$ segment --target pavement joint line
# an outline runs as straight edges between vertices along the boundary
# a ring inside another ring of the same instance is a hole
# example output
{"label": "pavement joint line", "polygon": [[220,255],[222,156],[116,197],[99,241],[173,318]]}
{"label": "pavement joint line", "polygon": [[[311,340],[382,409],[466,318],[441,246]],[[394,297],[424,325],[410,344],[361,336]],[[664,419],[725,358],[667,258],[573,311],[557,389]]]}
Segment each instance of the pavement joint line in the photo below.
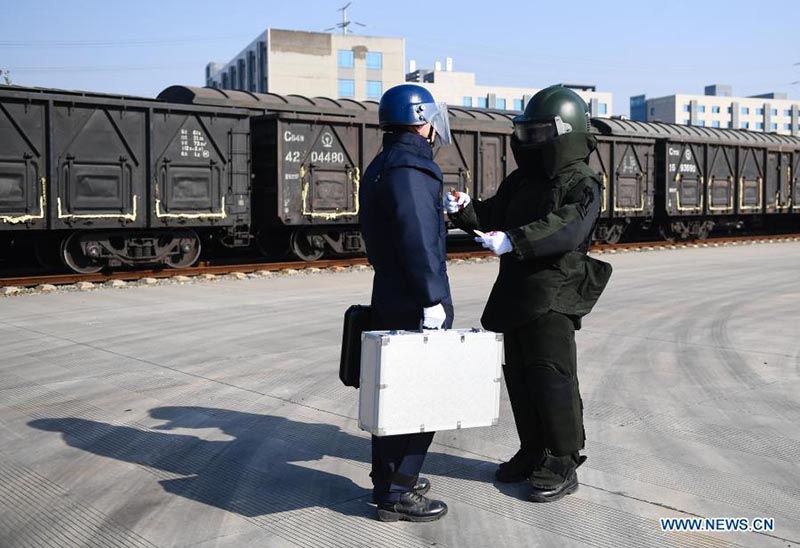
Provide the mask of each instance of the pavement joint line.
{"label": "pavement joint line", "polygon": [[[639,502],[674,511],[687,515],[700,518],[707,518],[705,516],[657,502],[629,495],[623,492],[606,489],[582,482],[580,482],[581,487],[586,487],[637,501]],[[750,531],[750,533],[756,534],[775,539],[783,542],[800,544],[800,540],[788,539],[760,531]]]}

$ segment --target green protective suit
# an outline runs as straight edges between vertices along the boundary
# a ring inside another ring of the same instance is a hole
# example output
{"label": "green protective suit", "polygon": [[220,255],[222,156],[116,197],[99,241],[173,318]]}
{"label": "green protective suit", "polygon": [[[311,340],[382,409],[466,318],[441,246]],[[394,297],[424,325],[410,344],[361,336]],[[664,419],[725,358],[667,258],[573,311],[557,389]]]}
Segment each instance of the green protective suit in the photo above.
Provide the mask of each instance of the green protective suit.
{"label": "green protective suit", "polygon": [[596,145],[595,138],[586,132],[564,134],[534,150],[514,151],[520,168],[511,173],[501,184],[496,194],[487,200],[470,202],[460,213],[449,215],[452,222],[462,230],[505,231],[512,244],[512,251],[501,255],[499,273],[482,316],[484,328],[505,333],[506,362],[504,372],[522,448],[530,454],[548,451],[555,455],[572,455],[583,447],[585,438],[578,382],[574,330],[580,327],[580,318],[591,311],[611,276],[611,266],[586,255],[595,223],[600,211],[600,182],[585,161]]}
{"label": "green protective suit", "polygon": [[541,148],[530,169],[517,169],[504,180],[494,196],[484,201],[473,201],[459,213],[450,215],[451,222],[471,234],[474,228],[486,232],[494,230],[507,232],[513,246],[512,251],[501,256],[499,273],[482,317],[484,327],[493,331],[504,332],[517,328],[552,310],[579,318],[590,311],[602,292],[611,274],[611,266],[586,255],[593,227],[599,213],[600,199],[600,182],[584,160],[596,146],[595,137],[584,133],[573,133],[562,136]]}

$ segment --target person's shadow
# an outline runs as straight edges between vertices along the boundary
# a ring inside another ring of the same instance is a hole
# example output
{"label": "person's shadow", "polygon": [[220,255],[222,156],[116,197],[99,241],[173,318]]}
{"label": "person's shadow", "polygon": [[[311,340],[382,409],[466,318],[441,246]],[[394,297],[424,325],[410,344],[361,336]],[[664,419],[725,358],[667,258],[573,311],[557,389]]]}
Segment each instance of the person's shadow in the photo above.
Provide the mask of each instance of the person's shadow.
{"label": "person's shadow", "polygon": [[[167,422],[150,429],[114,425],[78,418],[50,418],[31,421],[29,425],[38,429],[61,433],[66,444],[96,454],[143,466],[158,472],[159,482],[168,492],[249,517],[264,515],[317,506],[335,508],[338,503],[360,498],[369,501],[371,492],[369,474],[371,458],[371,440],[344,432],[335,425],[294,421],[282,417],[203,407],[161,407],[150,410],[151,417]],[[429,473],[457,476],[484,461],[439,453],[429,452],[424,469]],[[205,429],[216,428],[232,439],[218,441],[170,431],[176,429]],[[341,473],[364,475],[361,486]]]}

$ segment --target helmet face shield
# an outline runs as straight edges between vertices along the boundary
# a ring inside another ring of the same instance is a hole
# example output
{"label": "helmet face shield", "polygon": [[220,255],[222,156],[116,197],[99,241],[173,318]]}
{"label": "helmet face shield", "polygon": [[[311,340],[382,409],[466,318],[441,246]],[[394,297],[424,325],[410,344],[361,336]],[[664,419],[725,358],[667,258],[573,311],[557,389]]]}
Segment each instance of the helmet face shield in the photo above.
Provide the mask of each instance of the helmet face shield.
{"label": "helmet face shield", "polygon": [[449,121],[449,116],[446,103],[423,103],[414,107],[419,115],[420,120],[431,124],[441,145],[448,145],[452,143]]}
{"label": "helmet face shield", "polygon": [[532,146],[540,145],[553,140],[561,135],[572,132],[571,125],[563,122],[561,118],[557,116],[548,120],[529,120],[521,116],[517,116],[513,121],[513,130],[515,138],[523,145]]}

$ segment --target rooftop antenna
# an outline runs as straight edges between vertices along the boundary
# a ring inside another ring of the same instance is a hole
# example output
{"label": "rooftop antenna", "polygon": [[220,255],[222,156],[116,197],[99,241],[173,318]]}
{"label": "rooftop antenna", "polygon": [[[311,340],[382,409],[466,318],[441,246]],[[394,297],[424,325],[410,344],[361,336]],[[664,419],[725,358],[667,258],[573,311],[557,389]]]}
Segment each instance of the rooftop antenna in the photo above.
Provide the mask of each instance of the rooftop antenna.
{"label": "rooftop antenna", "polygon": [[360,25],[358,26],[366,27],[366,25],[362,23],[356,21],[352,21],[348,19],[347,15],[347,11],[348,7],[352,4],[352,0],[336,11],[342,11],[342,22],[332,27],[328,28],[324,30],[325,32],[340,29],[342,30],[342,34],[345,35],[354,32],[349,28],[351,24]]}

